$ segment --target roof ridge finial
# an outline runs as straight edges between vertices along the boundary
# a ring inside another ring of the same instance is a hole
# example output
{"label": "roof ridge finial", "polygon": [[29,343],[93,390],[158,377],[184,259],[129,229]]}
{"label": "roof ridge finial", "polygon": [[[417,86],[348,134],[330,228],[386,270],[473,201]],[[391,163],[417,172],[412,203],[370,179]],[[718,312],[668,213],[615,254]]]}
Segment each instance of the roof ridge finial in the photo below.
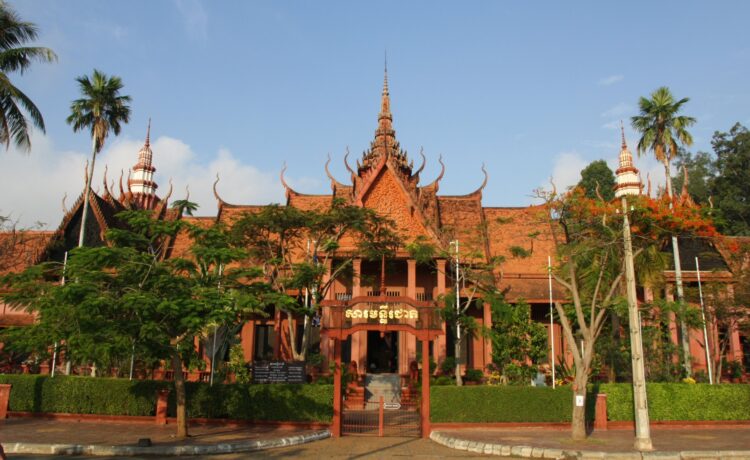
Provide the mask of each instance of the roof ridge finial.
{"label": "roof ridge finial", "polygon": [[387,58],[387,51],[386,49],[384,56],[384,79],[383,92],[383,96],[389,96],[388,79]]}
{"label": "roof ridge finial", "polygon": [[627,146],[624,131],[624,125],[622,120],[620,120],[621,130],[621,147],[623,150],[627,148]]}
{"label": "roof ridge finial", "polygon": [[145,142],[145,146],[150,146],[150,133],[151,121],[151,117],[149,117],[148,121],[147,132]]}

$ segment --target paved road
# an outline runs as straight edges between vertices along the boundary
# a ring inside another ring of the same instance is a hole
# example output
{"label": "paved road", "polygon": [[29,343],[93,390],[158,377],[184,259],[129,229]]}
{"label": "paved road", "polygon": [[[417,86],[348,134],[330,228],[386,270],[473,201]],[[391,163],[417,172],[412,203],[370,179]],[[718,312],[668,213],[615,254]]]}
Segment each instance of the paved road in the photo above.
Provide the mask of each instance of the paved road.
{"label": "paved road", "polygon": [[[233,460],[254,458],[265,459],[320,458],[341,460],[346,459],[356,460],[363,459],[410,458],[421,460],[451,458],[490,458],[487,456],[451,449],[439,445],[429,440],[413,438],[391,438],[357,437],[352,436],[341,438],[337,440],[329,439],[302,445],[242,454],[230,454],[200,457],[179,457],[189,459]],[[60,457],[46,456],[22,456],[12,455],[8,460],[21,459],[60,459]],[[65,457],[70,459],[87,460],[105,459],[105,457]],[[135,460],[135,457],[106,457],[109,459]],[[144,457],[143,460],[154,460],[153,457]]]}

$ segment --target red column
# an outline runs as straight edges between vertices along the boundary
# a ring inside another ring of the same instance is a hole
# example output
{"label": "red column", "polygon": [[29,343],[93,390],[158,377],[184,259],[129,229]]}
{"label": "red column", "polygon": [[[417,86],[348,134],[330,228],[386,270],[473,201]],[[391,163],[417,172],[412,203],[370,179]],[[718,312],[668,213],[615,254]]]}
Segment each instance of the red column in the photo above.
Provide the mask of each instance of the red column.
{"label": "red column", "polygon": [[7,416],[7,410],[8,408],[11,389],[11,384],[0,384],[0,420],[4,420]]}
{"label": "red column", "polygon": [[421,409],[422,435],[423,438],[429,438],[430,432],[430,382],[429,359],[429,340],[422,340],[422,355],[423,359],[422,370],[422,405]]}
{"label": "red column", "polygon": [[594,430],[607,430],[607,395],[601,393],[597,395],[595,406],[595,411]]}
{"label": "red column", "polygon": [[[491,341],[488,337],[483,339],[484,351],[484,360],[482,368],[484,371],[488,365],[492,363],[492,345]],[[490,306],[488,302],[484,302],[483,309],[483,326],[491,330],[492,326],[492,319]]]}
{"label": "red column", "polygon": [[334,392],[332,430],[331,428],[332,437],[336,438],[341,436],[342,387],[341,362],[341,340],[335,338],[334,351],[334,358],[335,362],[334,371]]}
{"label": "red column", "polygon": [[165,389],[157,391],[156,414],[155,420],[157,425],[167,425],[167,418],[168,396],[171,390]]}
{"label": "red column", "polygon": [[[436,338],[434,347],[434,359],[438,366],[438,370],[441,363],[446,358],[446,345],[445,322],[442,321],[443,334]],[[446,259],[436,259],[437,269],[437,298],[446,293]]]}
{"label": "red column", "polygon": [[247,322],[242,326],[241,333],[241,344],[243,352],[245,362],[249,362],[253,361],[254,351],[254,340],[255,326],[256,322],[251,320]]}

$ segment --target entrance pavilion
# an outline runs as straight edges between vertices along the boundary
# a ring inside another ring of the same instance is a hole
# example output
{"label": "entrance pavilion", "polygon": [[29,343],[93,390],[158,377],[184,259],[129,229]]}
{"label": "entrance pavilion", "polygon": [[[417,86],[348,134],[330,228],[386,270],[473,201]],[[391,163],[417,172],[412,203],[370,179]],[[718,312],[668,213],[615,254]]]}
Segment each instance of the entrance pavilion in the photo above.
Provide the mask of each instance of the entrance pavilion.
{"label": "entrance pavilion", "polygon": [[[334,390],[332,435],[336,437],[346,434],[342,429],[344,410],[345,387],[342,377],[342,343],[355,332],[366,331],[368,343],[368,368],[378,373],[390,374],[398,371],[398,331],[414,335],[421,343],[421,396],[418,404],[411,406],[396,401],[385,404],[381,395],[378,409],[378,433],[383,434],[385,420],[392,420],[397,424],[400,417],[384,417],[384,410],[409,412],[419,415],[419,431],[422,437],[430,436],[430,343],[444,332],[438,310],[432,302],[420,301],[407,297],[356,297],[349,300],[326,300],[320,303],[323,309],[321,332],[328,340],[333,340],[334,376]],[[407,385],[413,389],[419,377],[418,365],[415,361],[410,367]],[[351,363],[344,363],[355,387],[359,379],[360,371],[353,360]],[[399,391],[402,386],[399,379]]]}

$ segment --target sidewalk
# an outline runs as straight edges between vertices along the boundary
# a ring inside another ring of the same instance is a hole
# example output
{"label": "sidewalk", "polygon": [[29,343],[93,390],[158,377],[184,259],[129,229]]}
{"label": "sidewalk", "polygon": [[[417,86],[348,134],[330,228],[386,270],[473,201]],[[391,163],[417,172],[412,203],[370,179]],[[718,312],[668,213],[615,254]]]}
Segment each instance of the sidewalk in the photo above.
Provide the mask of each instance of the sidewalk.
{"label": "sidewalk", "polygon": [[[70,421],[58,421],[30,418],[13,418],[0,422],[0,440],[7,454],[58,454],[117,455],[121,456],[142,455],[164,456],[177,455],[203,455],[254,451],[301,444],[330,437],[328,429],[318,430],[287,428],[271,426],[247,426],[235,427],[202,425],[189,427],[190,437],[184,440],[175,439],[176,425],[171,425],[80,422]],[[138,447],[138,439],[150,438],[152,447]]]}
{"label": "sidewalk", "polygon": [[596,431],[584,441],[571,441],[569,431],[532,428],[497,429],[493,428],[441,429],[432,431],[431,440],[451,448],[492,455],[515,456],[529,458],[580,458],[645,459],[649,458],[670,459],[750,459],[750,426],[720,427],[697,426],[688,428],[652,427],[651,432],[654,451],[641,453],[633,449],[634,435],[632,430],[625,429],[621,430]]}

